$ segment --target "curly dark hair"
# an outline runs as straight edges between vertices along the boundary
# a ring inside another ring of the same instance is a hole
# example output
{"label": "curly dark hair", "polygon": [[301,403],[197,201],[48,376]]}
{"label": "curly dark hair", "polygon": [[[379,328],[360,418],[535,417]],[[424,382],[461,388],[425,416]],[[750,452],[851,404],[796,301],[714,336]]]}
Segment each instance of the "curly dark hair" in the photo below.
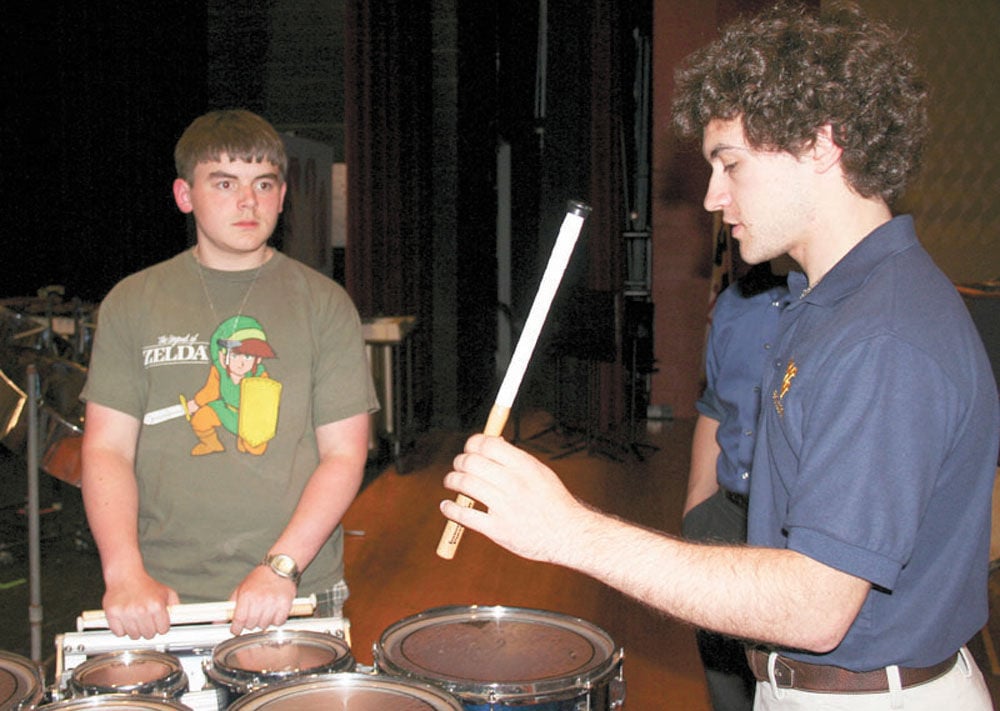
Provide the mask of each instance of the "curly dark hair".
{"label": "curly dark hair", "polygon": [[844,3],[817,17],[801,6],[785,4],[776,6],[754,18],[737,21],[724,30],[720,39],[692,54],[677,72],[673,117],[675,131],[684,138],[699,138],[710,120],[742,118],[747,144],[759,150],[779,150],[798,155],[811,146],[820,127],[830,124],[836,144],[843,149],[841,162],[850,187],[864,197],[879,196],[889,204],[899,197],[918,168],[928,127],[926,104],[927,90],[901,34],[880,23],[865,18],[856,6]]}

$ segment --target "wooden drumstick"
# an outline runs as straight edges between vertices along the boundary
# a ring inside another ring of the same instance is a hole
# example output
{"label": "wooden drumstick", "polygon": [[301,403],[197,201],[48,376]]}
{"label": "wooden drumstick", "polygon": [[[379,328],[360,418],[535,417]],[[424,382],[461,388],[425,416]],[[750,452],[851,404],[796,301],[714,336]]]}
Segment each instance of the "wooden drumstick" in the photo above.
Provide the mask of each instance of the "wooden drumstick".
{"label": "wooden drumstick", "polygon": [[[171,625],[176,625],[221,622],[231,621],[235,610],[235,601],[208,603],[194,603],[174,605],[167,608]],[[104,610],[86,610],[77,619],[77,631],[81,632],[87,629],[108,629],[108,623]],[[317,602],[315,594],[307,597],[294,599],[288,617],[297,617],[310,616],[314,613]]]}
{"label": "wooden drumstick", "polygon": [[[571,200],[530,311],[483,431],[486,435],[501,436],[518,390],[555,294],[563,275],[585,220],[592,208],[581,202]],[[453,559],[465,528],[449,519],[446,525],[436,551],[438,556],[447,560]],[[475,500],[459,493],[455,498],[458,505],[468,508],[474,507]]]}

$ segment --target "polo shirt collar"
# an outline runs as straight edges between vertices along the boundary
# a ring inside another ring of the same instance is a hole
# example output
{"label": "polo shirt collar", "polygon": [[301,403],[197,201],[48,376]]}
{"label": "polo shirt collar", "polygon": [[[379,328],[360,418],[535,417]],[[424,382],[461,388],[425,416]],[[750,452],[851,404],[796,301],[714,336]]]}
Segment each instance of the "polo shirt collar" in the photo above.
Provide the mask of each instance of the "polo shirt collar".
{"label": "polo shirt collar", "polygon": [[807,302],[822,306],[828,306],[861,288],[870,277],[879,264],[891,256],[918,244],[911,215],[899,215],[875,229],[845,255],[822,279],[813,290],[809,290],[806,276],[799,272],[791,272],[788,276],[789,292],[800,302]]}

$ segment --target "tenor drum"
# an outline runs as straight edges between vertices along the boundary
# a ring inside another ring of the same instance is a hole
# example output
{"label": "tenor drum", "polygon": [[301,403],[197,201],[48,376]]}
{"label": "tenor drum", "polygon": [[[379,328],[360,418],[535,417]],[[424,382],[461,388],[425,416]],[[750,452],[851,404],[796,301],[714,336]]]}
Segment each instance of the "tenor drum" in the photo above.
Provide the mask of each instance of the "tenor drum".
{"label": "tenor drum", "polygon": [[557,711],[607,710],[620,708],[624,702],[624,682],[622,676],[622,653],[604,631],[587,621],[552,612],[517,607],[441,607],[404,619],[387,628],[374,648],[376,668],[389,674],[439,686],[462,701],[465,711],[492,711],[509,708]]}
{"label": "tenor drum", "polygon": [[62,481],[77,487],[81,485],[82,475],[81,452],[83,430],[81,426],[67,420],[53,410],[47,408],[45,412],[49,420],[48,428],[41,465],[42,469],[47,473]]}
{"label": "tenor drum", "polygon": [[167,699],[176,699],[188,689],[188,679],[178,658],[172,655],[152,650],[138,650],[106,653],[88,659],[73,669],[69,683],[70,695],[75,698],[110,694],[146,696]]}
{"label": "tenor drum", "polygon": [[300,630],[274,630],[240,635],[218,644],[213,651],[210,663],[205,670],[206,675],[224,692],[228,692],[230,700],[264,687],[306,676],[354,670],[355,661],[346,642],[332,634]]}
{"label": "tenor drum", "polygon": [[10,709],[14,711],[30,711],[37,708],[43,697],[43,683],[39,667],[29,659],[11,653],[0,651],[0,709]]}
{"label": "tenor drum", "polygon": [[459,700],[436,687],[409,680],[359,673],[339,673],[305,678],[264,688],[242,697],[228,707],[230,711],[325,711],[329,709],[350,709],[354,711],[462,711],[463,707]]}
{"label": "tenor drum", "polygon": [[119,711],[193,711],[190,707],[175,700],[153,697],[148,697],[126,694],[111,694],[105,695],[70,699],[43,706],[43,711],[81,711],[95,709],[115,709]]}
{"label": "tenor drum", "polygon": [[[35,366],[38,377],[38,385],[42,400],[39,416],[39,428],[45,439],[43,452],[51,450],[64,438],[82,436],[84,417],[84,406],[79,397],[87,377],[87,369],[74,362],[51,357],[26,348],[12,349],[0,349],[0,368],[14,386],[24,393],[28,392],[28,367]],[[28,446],[27,438],[29,426],[27,413],[23,407],[16,418],[8,418],[8,431],[2,438],[2,443],[13,452],[25,456]],[[71,472],[64,475],[70,478],[80,475],[78,471],[60,469]],[[3,399],[11,398],[8,393]]]}

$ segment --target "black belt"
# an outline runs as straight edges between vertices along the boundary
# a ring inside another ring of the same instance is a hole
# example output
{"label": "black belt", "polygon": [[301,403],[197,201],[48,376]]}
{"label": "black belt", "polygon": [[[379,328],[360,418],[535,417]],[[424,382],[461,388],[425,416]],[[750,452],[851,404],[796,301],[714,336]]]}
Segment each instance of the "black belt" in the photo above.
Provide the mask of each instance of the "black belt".
{"label": "black belt", "polygon": [[[810,664],[778,655],[775,661],[774,670],[774,681],[779,688],[794,689],[816,692],[873,693],[890,691],[886,668],[865,672],[855,672],[835,666]],[[938,664],[930,667],[918,668],[898,667],[903,689],[930,681],[943,675],[952,669],[957,662],[958,654],[954,654]],[[748,648],[747,655],[749,666],[758,681],[770,681],[768,670],[769,651],[757,648]]]}
{"label": "black belt", "polygon": [[742,494],[728,490],[723,488],[722,490],[725,497],[728,501],[745,509],[748,507],[748,497],[746,494]]}

